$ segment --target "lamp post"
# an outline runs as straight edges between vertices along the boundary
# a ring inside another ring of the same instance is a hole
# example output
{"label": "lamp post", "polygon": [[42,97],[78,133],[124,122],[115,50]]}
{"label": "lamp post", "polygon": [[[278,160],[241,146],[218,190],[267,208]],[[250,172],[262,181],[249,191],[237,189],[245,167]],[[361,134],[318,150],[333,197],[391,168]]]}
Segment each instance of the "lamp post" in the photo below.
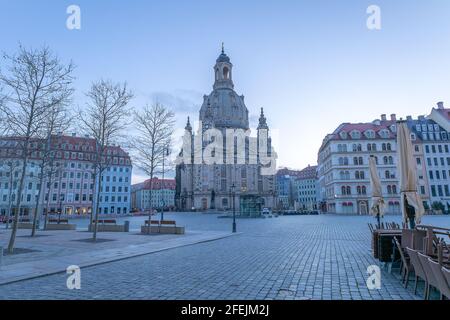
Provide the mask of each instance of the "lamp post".
{"label": "lamp post", "polygon": [[162,186],[161,195],[162,199],[161,214],[161,221],[164,221],[164,207],[165,203],[164,198],[164,190],[165,192],[164,183],[164,178],[165,168],[164,164],[165,157],[169,155],[169,146],[165,146],[163,149],[162,166]]}
{"label": "lamp post", "polygon": [[236,224],[235,207],[235,184],[233,183],[231,187],[232,200],[233,204],[233,215],[232,232],[235,233],[236,233]]}

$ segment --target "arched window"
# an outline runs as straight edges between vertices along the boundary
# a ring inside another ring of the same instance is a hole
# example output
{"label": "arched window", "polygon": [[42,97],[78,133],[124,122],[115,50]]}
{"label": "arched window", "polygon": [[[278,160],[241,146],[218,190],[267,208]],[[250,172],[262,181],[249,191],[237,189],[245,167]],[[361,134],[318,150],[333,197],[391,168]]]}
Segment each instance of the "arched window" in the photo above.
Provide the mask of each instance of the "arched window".
{"label": "arched window", "polygon": [[342,185],[341,190],[342,195],[346,195],[346,188],[347,187],[343,186]]}
{"label": "arched window", "polygon": [[362,186],[361,190],[362,188],[362,194],[365,195],[366,195],[367,191],[365,186]]}
{"label": "arched window", "polygon": [[229,79],[229,71],[228,67],[225,66],[223,69],[223,77],[225,80]]}
{"label": "arched window", "polygon": [[397,194],[397,190],[396,185],[393,185],[392,188],[392,192],[393,194]]}
{"label": "arched window", "polygon": [[376,151],[377,149],[377,147],[375,143],[373,143],[372,146],[372,151]]}
{"label": "arched window", "polygon": [[392,188],[389,184],[387,187],[387,192],[388,194],[392,194]]}
{"label": "arched window", "polygon": [[372,151],[372,146],[369,142],[369,144],[367,144],[367,151]]}
{"label": "arched window", "polygon": [[387,169],[385,172],[385,178],[388,179],[390,178],[390,173]]}
{"label": "arched window", "polygon": [[386,146],[388,151],[391,151],[391,144],[389,143],[388,142]]}
{"label": "arched window", "polygon": [[361,187],[359,186],[357,186],[357,194],[360,195],[361,195]]}
{"label": "arched window", "polygon": [[363,165],[363,158],[361,157],[358,158],[358,163],[359,165]]}
{"label": "arched window", "polygon": [[389,156],[389,164],[393,164],[393,157],[391,156]]}
{"label": "arched window", "polygon": [[388,163],[388,158],[389,157],[385,156],[383,158],[383,162],[386,166]]}
{"label": "arched window", "polygon": [[384,143],[382,143],[382,151],[386,151],[386,144]]}
{"label": "arched window", "polygon": [[349,186],[347,186],[346,189],[348,195],[351,195],[351,187]]}
{"label": "arched window", "polygon": [[359,144],[357,146],[357,151],[362,151],[362,146],[363,145]]}

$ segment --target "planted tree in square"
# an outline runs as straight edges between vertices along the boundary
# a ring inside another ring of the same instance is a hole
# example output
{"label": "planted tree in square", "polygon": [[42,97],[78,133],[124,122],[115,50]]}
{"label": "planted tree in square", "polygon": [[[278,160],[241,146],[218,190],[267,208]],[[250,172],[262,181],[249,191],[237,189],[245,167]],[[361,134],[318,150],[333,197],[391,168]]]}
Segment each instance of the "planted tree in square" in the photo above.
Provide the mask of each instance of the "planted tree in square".
{"label": "planted tree in square", "polygon": [[27,49],[20,46],[18,52],[11,56],[7,54],[3,57],[7,67],[0,71],[0,84],[5,90],[2,96],[4,101],[0,107],[3,121],[7,127],[6,131],[18,144],[20,151],[17,156],[20,160],[21,164],[16,201],[16,210],[14,215],[12,232],[8,246],[8,251],[13,253],[22,201],[26,172],[32,153],[36,151],[36,142],[45,135],[45,124],[55,106],[67,104],[73,92],[72,86],[74,65],[72,63],[64,64],[46,47],[39,49]]}
{"label": "planted tree in square", "polygon": [[149,224],[148,233],[150,233],[150,227],[151,215],[153,210],[152,205],[152,182],[154,177],[163,172],[163,163],[172,142],[171,138],[174,132],[175,121],[173,112],[163,105],[157,103],[145,106],[142,111],[138,111],[134,112],[134,117],[137,133],[132,140],[133,160],[136,166],[150,177],[150,184],[149,197],[150,209],[148,218]]}
{"label": "planted tree in square", "polygon": [[93,225],[93,241],[96,241],[97,237],[100,196],[103,182],[103,174],[107,168],[111,165],[113,156],[107,152],[111,145],[117,143],[123,138],[123,134],[127,127],[130,113],[129,102],[133,98],[133,94],[127,87],[127,83],[114,83],[108,80],[102,80],[93,83],[89,91],[86,95],[89,101],[84,109],[79,111],[80,126],[84,132],[95,140],[95,146],[94,155],[91,160],[94,170],[95,192],[94,203],[91,215],[91,225]]}

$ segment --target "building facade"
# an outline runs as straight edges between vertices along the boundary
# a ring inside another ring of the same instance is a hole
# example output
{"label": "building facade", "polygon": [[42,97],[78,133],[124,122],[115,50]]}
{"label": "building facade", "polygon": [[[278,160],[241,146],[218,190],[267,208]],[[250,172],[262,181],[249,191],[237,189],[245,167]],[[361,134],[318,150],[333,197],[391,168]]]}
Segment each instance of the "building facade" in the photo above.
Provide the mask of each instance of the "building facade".
{"label": "building facade", "polygon": [[298,200],[298,178],[300,175],[300,171],[287,168],[282,168],[277,171],[276,178],[276,209],[282,210],[293,209]]}
{"label": "building facade", "polygon": [[[272,149],[270,136],[267,140],[265,145],[261,145],[259,139],[263,132],[268,135],[269,129],[262,108],[257,131],[257,137],[246,136],[240,145],[235,136],[227,136],[229,132],[250,132],[248,116],[249,112],[244,102],[244,96],[237,94],[234,90],[232,65],[230,59],[222,50],[213,69],[215,81],[212,92],[204,97],[199,117],[200,123],[199,129],[195,134],[188,119],[185,134],[192,143],[191,147],[183,147],[179,156],[189,160],[180,162],[176,167],[176,205],[179,210],[229,210],[233,208],[244,216],[250,211],[256,212],[262,207],[273,207],[275,194],[274,174],[264,174],[263,169],[265,165],[260,160],[262,148],[267,150],[267,156],[272,157],[274,153]],[[210,156],[217,156],[217,161],[208,163],[204,160],[206,152]],[[213,141],[222,143],[219,148],[208,149],[207,145]],[[258,155],[255,162],[250,161],[251,155],[255,150]],[[231,151],[225,148],[229,143],[233,146]],[[212,131],[221,136],[210,137]],[[201,161],[195,161],[199,154]],[[195,146],[196,140],[200,143]],[[243,145],[243,150],[238,148]]]}
{"label": "building facade", "polygon": [[160,209],[162,208],[172,210],[175,206],[175,192],[176,186],[175,179],[164,179],[154,178],[151,180],[149,179],[142,183],[136,184],[132,186],[132,209],[135,211],[143,211],[153,209]]}
{"label": "building facade", "polygon": [[[370,187],[368,160],[371,155],[375,156],[384,196],[387,206],[387,213],[400,214],[399,178],[397,173],[396,136],[396,128],[397,120],[394,114],[388,120],[385,114],[381,118],[369,123],[342,123],[332,134],[326,135],[318,154],[318,180],[319,200],[322,210],[330,212],[365,215],[369,213],[371,192]],[[433,110],[429,117],[421,116],[415,119],[408,115],[405,120],[411,132],[411,139],[414,148],[413,155],[416,161],[419,193],[427,210],[436,207],[439,202],[441,207],[450,208],[450,194],[449,185],[450,181],[449,126],[449,109],[445,109],[442,103],[438,103],[438,108]]]}
{"label": "building facade", "polygon": [[[39,191],[41,187],[40,212],[44,212],[48,209],[49,214],[80,215],[91,214],[95,198],[95,186],[98,181],[94,174],[93,160],[95,156],[95,140],[87,137],[56,135],[51,138],[52,148],[54,155],[54,165],[52,177],[44,177],[42,187],[39,183],[41,173],[42,153],[40,147],[44,141],[38,140],[33,141],[30,146],[31,151],[27,167],[21,205],[21,214],[29,215],[35,208]],[[108,157],[111,161],[109,167],[102,173],[102,188],[99,199],[99,213],[119,215],[130,213],[132,164],[129,156],[120,146],[110,146],[107,150]],[[12,211],[16,210],[16,203],[21,172],[21,142],[19,138],[0,138],[0,214],[6,214],[11,206]]]}
{"label": "building facade", "polygon": [[317,210],[321,207],[317,196],[319,188],[318,187],[317,170],[317,166],[309,166],[301,170],[297,178],[296,188],[297,196],[297,204],[296,206],[298,210],[310,210],[308,211]]}

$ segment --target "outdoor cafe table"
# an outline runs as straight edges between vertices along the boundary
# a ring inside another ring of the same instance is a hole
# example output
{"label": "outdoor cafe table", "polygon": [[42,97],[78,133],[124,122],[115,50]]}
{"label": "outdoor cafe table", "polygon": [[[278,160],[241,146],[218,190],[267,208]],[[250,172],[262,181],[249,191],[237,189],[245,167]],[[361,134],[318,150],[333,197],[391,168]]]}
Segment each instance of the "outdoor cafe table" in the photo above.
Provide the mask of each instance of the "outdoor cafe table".
{"label": "outdoor cafe table", "polygon": [[397,237],[398,241],[401,242],[402,230],[396,229],[378,229],[373,231],[372,245],[373,253],[374,257],[378,259],[380,262],[389,263],[391,264],[395,259],[394,255],[395,251],[394,237]]}

